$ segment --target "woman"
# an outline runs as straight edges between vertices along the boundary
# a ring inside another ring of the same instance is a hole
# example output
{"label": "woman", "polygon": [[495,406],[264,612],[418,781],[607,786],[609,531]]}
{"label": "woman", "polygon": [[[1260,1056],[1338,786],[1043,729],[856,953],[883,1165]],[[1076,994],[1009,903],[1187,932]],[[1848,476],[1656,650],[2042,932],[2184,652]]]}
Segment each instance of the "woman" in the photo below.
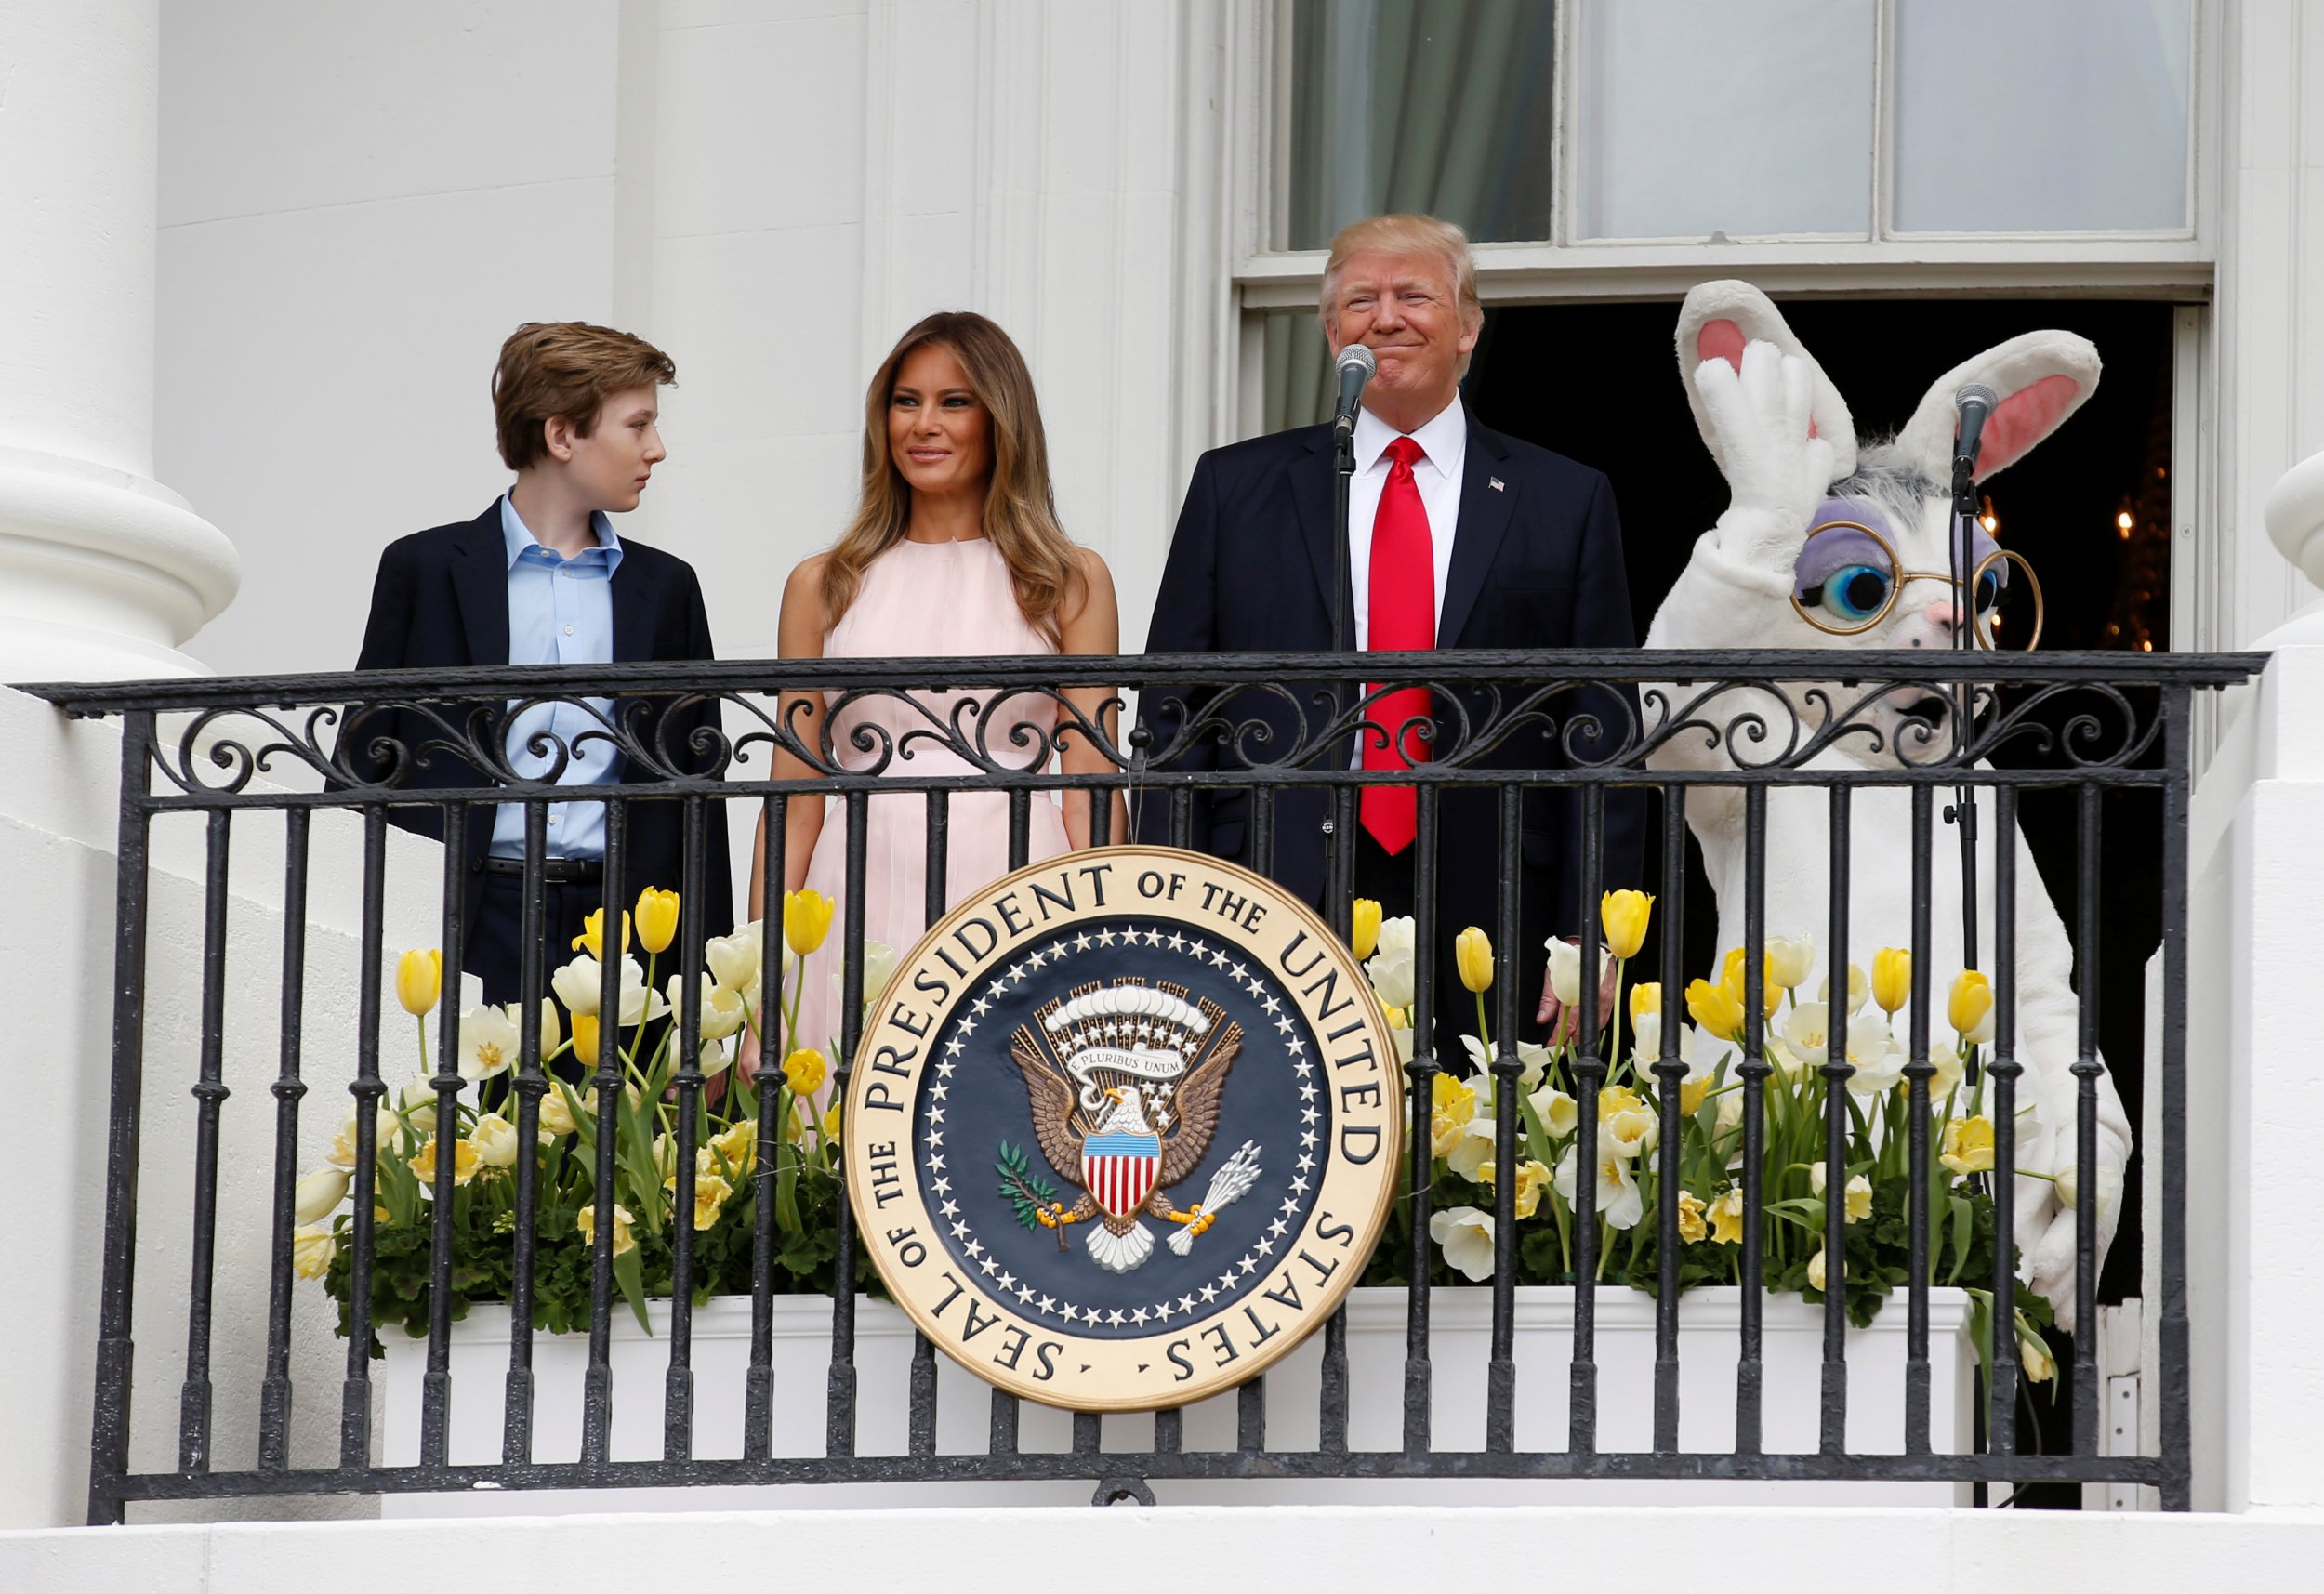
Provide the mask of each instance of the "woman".
{"label": "woman", "polygon": [[[1111,575],[1100,556],[1073,543],[1057,520],[1037,402],[1023,355],[997,324],[976,313],[947,312],[926,317],[902,337],[868,385],[860,507],[835,547],[799,564],[786,582],[780,615],[780,656],[902,660],[915,657],[1117,652],[1118,619]],[[825,732],[824,693],[785,693],[781,709],[804,744],[853,769],[886,761],[888,772],[938,775],[979,767],[926,736],[905,745],[906,733],[961,730],[991,762],[1017,768],[1044,766],[1063,712],[1048,694],[1015,694],[991,705],[990,716],[954,713],[957,692],[866,695],[842,705]],[[827,941],[801,983],[799,1023],[785,1046],[826,1048],[843,1033],[835,981],[846,942],[847,808],[838,798],[795,797],[787,801],[784,889],[813,888],[841,905]],[[926,926],[926,797],[916,793],[873,797],[867,809],[864,938],[904,951]],[[957,791],[948,803],[945,902],[952,902],[1009,870],[1008,794]],[[1091,844],[1089,794],[1033,798],[1028,863]],[[1066,774],[1109,772],[1115,765],[1083,735],[1066,734],[1060,761]],[[1110,688],[1086,687],[1064,694],[1078,711],[1114,734]],[[750,872],[751,915],[763,916],[763,821]],[[777,756],[778,779],[812,774],[797,757]],[[1120,797],[1111,798],[1111,838],[1127,840]]]}

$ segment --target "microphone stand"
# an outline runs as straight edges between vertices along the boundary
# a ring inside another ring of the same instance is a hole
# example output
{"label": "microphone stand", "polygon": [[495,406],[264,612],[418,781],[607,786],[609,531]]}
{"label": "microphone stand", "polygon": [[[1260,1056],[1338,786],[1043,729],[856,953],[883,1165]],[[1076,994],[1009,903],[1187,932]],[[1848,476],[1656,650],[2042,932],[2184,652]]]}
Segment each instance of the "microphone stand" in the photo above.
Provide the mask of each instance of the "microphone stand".
{"label": "microphone stand", "polygon": [[[1972,628],[1975,623],[1975,596],[1969,584],[1974,570],[1970,559],[1977,509],[1974,479],[1974,460],[1961,457],[1957,419],[1955,460],[1953,464],[1950,565],[1957,602],[1961,608],[1962,623],[1956,626],[1953,640],[1956,652],[1974,648]],[[1974,785],[1965,782],[1955,788],[1955,803],[1947,817],[1959,826],[1962,873],[1963,968],[1978,968],[1976,842],[1977,838],[1976,806]],[[1974,688],[1965,677],[1954,682],[1956,753],[1962,757],[1964,773],[1971,735]]]}
{"label": "microphone stand", "polygon": [[[1353,415],[1335,424],[1333,490],[1333,650],[1343,657],[1353,651],[1349,612],[1352,583],[1349,525],[1351,480],[1355,470]],[[1345,941],[1352,933],[1356,794],[1352,787],[1337,787],[1332,818],[1327,822],[1327,905],[1333,929]],[[1352,682],[1351,703],[1362,696],[1361,680]]]}

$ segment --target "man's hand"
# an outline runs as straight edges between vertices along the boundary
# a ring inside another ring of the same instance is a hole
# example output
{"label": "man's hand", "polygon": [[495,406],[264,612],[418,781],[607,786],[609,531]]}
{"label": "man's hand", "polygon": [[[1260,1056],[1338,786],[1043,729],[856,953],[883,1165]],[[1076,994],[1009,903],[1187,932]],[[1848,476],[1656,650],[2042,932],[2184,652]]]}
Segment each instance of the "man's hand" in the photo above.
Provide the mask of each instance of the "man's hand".
{"label": "man's hand", "polygon": [[[1547,1044],[1552,1047],[1570,1044],[1581,1021],[1578,1011],[1563,1004],[1554,993],[1550,973],[1546,968],[1537,1021],[1552,1028]],[[1611,1021],[1618,965],[1607,958],[1603,971],[1598,993],[1597,1013],[1599,1026],[1602,1030]],[[1578,944],[1578,937],[1565,937],[1566,942]]]}

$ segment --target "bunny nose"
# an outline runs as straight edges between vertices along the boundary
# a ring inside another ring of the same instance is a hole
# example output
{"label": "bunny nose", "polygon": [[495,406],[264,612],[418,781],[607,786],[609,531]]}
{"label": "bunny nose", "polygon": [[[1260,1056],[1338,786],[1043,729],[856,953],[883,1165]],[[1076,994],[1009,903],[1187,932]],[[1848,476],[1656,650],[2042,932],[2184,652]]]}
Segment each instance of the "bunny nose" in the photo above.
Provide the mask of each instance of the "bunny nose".
{"label": "bunny nose", "polygon": [[1958,631],[1965,622],[1964,611],[1958,602],[1949,599],[1941,599],[1927,604],[1923,613],[1936,627],[1949,635]]}

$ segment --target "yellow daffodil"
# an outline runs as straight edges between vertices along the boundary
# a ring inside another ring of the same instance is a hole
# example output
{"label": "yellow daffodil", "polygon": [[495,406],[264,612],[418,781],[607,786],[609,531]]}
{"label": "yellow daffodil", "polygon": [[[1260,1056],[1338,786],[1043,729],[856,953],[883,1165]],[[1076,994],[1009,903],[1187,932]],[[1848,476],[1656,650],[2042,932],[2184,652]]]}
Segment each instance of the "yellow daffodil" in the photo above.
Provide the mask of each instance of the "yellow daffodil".
{"label": "yellow daffodil", "polygon": [[[1872,1189],[1868,1176],[1859,1174],[1849,1178],[1843,1192],[1844,1222],[1853,1224],[1869,1217],[1872,1205]],[[1811,1192],[1820,1199],[1827,1189],[1827,1171],[1824,1163],[1816,1162],[1809,1166]]]}
{"label": "yellow daffodil", "polygon": [[1949,1121],[1946,1124],[1940,1162],[1957,1177],[1990,1170],[1995,1165],[1994,1127],[1987,1116],[1980,1115]]}
{"label": "yellow daffodil", "polygon": [[786,1082],[797,1095],[809,1095],[822,1087],[827,1075],[827,1063],[820,1051],[811,1047],[794,1050],[786,1059],[782,1066]]}
{"label": "yellow daffodil", "polygon": [[1446,1073],[1434,1074],[1432,1088],[1431,1131],[1433,1155],[1448,1156],[1468,1125],[1476,1116],[1477,1098],[1474,1089]]}
{"label": "yellow daffodil", "polygon": [[328,1229],[315,1225],[299,1227],[294,1233],[292,1267],[299,1278],[317,1281],[326,1276],[337,1251],[336,1238]]}
{"label": "yellow daffodil", "polygon": [[1905,1006],[1910,995],[1912,970],[1910,951],[1888,946],[1875,953],[1871,973],[1871,991],[1874,1001],[1887,1013],[1893,1014]]}
{"label": "yellow daffodil", "polygon": [[1713,1201],[1707,1209],[1710,1218],[1712,1240],[1719,1244],[1740,1245],[1743,1235],[1744,1192],[1738,1184],[1730,1189]]}
{"label": "yellow daffodil", "polygon": [[1359,963],[1370,958],[1377,945],[1382,918],[1382,905],[1376,900],[1359,897],[1353,903],[1351,942],[1353,953]]}
{"label": "yellow daffodil", "polygon": [[746,1120],[735,1124],[712,1138],[711,1145],[729,1169],[733,1179],[739,1180],[749,1174],[756,1161],[758,1143],[757,1123]]}
{"label": "yellow daffodil", "polygon": [[1617,959],[1627,959],[1636,955],[1642,945],[1649,926],[1654,897],[1632,889],[1605,892],[1602,900],[1601,916],[1606,948]]}
{"label": "yellow daffodil", "polygon": [[1740,995],[1730,993],[1723,983],[1715,985],[1700,978],[1691,981],[1686,993],[1687,1009],[1694,1021],[1709,1034],[1722,1040],[1740,1041],[1745,1026],[1745,1016]]}
{"label": "yellow daffodil", "polygon": [[1682,1241],[1688,1243],[1700,1242],[1709,1233],[1705,1219],[1705,1203],[1690,1192],[1681,1190],[1677,1197],[1678,1233]]}
{"label": "yellow daffodil", "polygon": [[1768,937],[1765,942],[1767,981],[1786,991],[1793,990],[1805,981],[1813,967],[1816,945],[1812,933],[1793,937]]}
{"label": "yellow daffodil", "polygon": [[1456,939],[1455,948],[1458,971],[1464,987],[1472,993],[1483,994],[1492,986],[1494,976],[1493,949],[1486,931],[1472,926],[1462,930]]}
{"label": "yellow daffodil", "polygon": [[1953,981],[1948,997],[1948,1014],[1950,1026],[1966,1038],[1978,1030],[1991,1014],[1995,998],[1987,975],[1974,969],[1962,971]]}
{"label": "yellow daffodil", "polygon": [[[436,1177],[439,1137],[430,1136],[410,1161],[411,1170],[419,1182],[423,1194],[430,1192]],[[453,1180],[456,1185],[464,1185],[474,1178],[481,1162],[476,1145],[469,1140],[456,1140],[453,1168]]]}
{"label": "yellow daffodil", "polygon": [[[693,1226],[697,1232],[710,1228],[716,1223],[726,1199],[732,1192],[733,1186],[716,1172],[704,1170],[698,1164],[694,1180]],[[676,1200],[677,1180],[674,1174],[664,1180],[664,1189],[674,1207]]]}
{"label": "yellow daffodil", "polygon": [[641,891],[636,905],[635,926],[638,941],[647,953],[657,955],[667,950],[676,934],[680,916],[680,900],[679,893],[649,886]]}
{"label": "yellow daffodil", "polygon": [[[571,941],[571,950],[586,951],[590,957],[601,960],[604,955],[602,945],[603,911],[601,907],[585,916],[583,932]],[[622,952],[626,955],[629,947],[632,927],[630,916],[625,912],[622,917]]]}
{"label": "yellow daffodil", "polygon": [[1617,1085],[1601,1087],[1598,1098],[1598,1108],[1601,1124],[1621,1113],[1645,1110],[1644,1100],[1635,1090],[1629,1087]]}
{"label": "yellow daffodil", "polygon": [[299,1180],[294,1191],[295,1219],[299,1224],[316,1224],[329,1215],[345,1196],[350,1179],[349,1171],[341,1166],[327,1166],[308,1175]]}
{"label": "yellow daffodil", "polygon": [[398,1000],[406,1011],[416,1016],[426,1014],[436,1006],[442,987],[442,953],[436,949],[403,951],[398,961],[395,982]]}
{"label": "yellow daffodil", "polygon": [[793,952],[801,956],[810,955],[821,947],[828,934],[836,909],[833,900],[811,889],[785,892],[783,916],[785,938]]}
{"label": "yellow daffodil", "polygon": [[[635,1248],[637,1243],[631,1229],[632,1216],[626,1208],[616,1204],[612,1207],[613,1228],[613,1252],[617,1257]],[[596,1208],[594,1201],[582,1205],[576,1215],[576,1226],[587,1246],[594,1247],[596,1237]]]}

